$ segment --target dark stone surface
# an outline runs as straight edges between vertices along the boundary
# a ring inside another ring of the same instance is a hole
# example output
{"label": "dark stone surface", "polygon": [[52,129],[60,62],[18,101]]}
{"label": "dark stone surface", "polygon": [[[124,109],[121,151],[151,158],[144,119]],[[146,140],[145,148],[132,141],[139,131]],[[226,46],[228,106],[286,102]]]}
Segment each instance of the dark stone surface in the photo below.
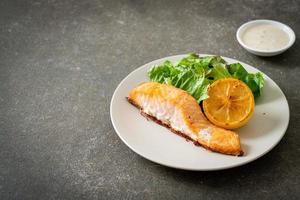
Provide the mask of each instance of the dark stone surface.
{"label": "dark stone surface", "polygon": [[[300,45],[298,39],[292,48],[282,55],[270,58],[260,58],[248,53],[240,47],[235,39],[235,32],[240,25],[249,20],[261,18],[273,19],[289,24],[300,39],[300,1],[248,1],[139,1],[57,0],[40,1],[28,0],[0,0],[0,199],[195,199],[300,199],[300,114]],[[244,166],[228,170],[213,172],[191,172],[172,169],[155,164],[140,157],[123,144],[114,131],[109,116],[109,103],[114,90],[119,82],[132,70],[152,60],[170,55],[192,52],[219,54],[229,57],[236,58],[259,68],[277,82],[287,96],[291,112],[290,124],[287,133],[278,146],[265,156],[256,161]]]}

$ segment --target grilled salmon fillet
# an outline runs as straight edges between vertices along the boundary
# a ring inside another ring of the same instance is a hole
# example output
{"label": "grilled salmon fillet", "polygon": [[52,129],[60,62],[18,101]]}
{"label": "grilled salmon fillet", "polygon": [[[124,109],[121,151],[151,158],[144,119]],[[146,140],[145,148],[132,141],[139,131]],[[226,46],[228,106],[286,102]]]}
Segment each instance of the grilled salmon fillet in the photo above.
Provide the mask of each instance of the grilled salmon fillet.
{"label": "grilled salmon fillet", "polygon": [[230,155],[241,156],[243,152],[241,148],[239,135],[235,132],[218,127],[210,123],[203,114],[199,105],[195,99],[185,91],[169,85],[152,82],[147,82],[139,85],[135,88],[131,90],[127,99],[132,104],[140,109],[143,115],[164,126],[170,129],[175,133],[184,137],[192,141],[197,145],[200,145],[212,151]]}

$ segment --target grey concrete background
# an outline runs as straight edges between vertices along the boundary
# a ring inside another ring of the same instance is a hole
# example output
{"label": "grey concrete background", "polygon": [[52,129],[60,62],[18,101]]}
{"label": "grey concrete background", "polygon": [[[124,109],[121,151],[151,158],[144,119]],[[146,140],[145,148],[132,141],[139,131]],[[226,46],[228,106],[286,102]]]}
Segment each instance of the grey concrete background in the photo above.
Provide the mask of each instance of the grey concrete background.
{"label": "grey concrete background", "polygon": [[[240,25],[249,20],[263,18],[279,20],[291,26],[300,39],[300,1],[293,0],[289,1],[219,1],[215,0],[197,1],[150,1],[126,0],[122,1],[78,0],[26,0],[0,0],[0,199],[191,199],[300,199],[300,146],[300,88],[300,46],[298,38],[293,47],[285,53],[276,57],[268,58],[257,57],[248,53],[239,46],[235,38],[235,32]],[[202,53],[218,54],[238,59],[259,68],[277,82],[287,96],[291,112],[290,124],[285,136],[278,146],[265,156],[254,162],[244,166],[228,170],[213,172],[191,172],[172,169],[155,164],[140,157],[123,144],[114,131],[109,116],[109,103],[114,90],[119,82],[131,71],[143,64],[158,58],[192,51]]]}

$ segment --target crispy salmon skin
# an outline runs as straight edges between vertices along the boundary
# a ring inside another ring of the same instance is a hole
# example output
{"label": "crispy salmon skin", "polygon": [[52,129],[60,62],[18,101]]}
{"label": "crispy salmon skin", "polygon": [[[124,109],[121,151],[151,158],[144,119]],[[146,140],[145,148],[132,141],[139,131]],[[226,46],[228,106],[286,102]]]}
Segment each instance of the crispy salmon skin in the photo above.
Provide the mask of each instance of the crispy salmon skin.
{"label": "crispy salmon skin", "polygon": [[170,85],[157,83],[158,82],[147,82],[139,85],[135,88],[131,90],[127,99],[130,103],[139,108],[144,116],[146,116],[156,122],[167,127],[177,134],[182,136],[191,140],[196,144],[199,144],[205,148],[215,152],[218,152],[224,154],[239,156],[243,155],[243,151],[241,149],[240,139],[238,133],[218,127],[210,123],[203,114],[199,105],[193,97],[183,90],[177,88]]}

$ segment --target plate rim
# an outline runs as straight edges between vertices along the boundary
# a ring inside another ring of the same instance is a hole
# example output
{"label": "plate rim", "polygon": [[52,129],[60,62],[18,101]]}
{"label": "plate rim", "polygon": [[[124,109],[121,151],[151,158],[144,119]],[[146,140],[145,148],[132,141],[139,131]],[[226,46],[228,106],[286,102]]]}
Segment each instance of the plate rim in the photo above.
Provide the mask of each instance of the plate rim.
{"label": "plate rim", "polygon": [[[183,167],[171,165],[158,161],[153,159],[148,156],[144,155],[138,151],[123,138],[115,124],[114,118],[112,113],[113,107],[113,102],[114,102],[116,98],[116,94],[118,90],[122,85],[129,77],[130,76],[141,69],[146,67],[146,65],[154,65],[151,63],[155,63],[170,59],[174,57],[183,57],[189,55],[187,54],[177,54],[179,55],[174,55],[161,58],[145,63],[132,71],[120,81],[120,82],[117,86],[111,98],[110,105],[110,116],[113,127],[118,136],[127,147],[140,156],[148,160],[161,165],[172,168],[177,169],[192,171],[215,171],[228,169],[233,168],[240,166],[245,165],[258,159],[270,152],[276,146],[277,146],[284,136],[289,126],[290,118],[290,109],[287,98],[286,97],[284,93],[281,89],[276,82],[267,75],[258,69],[246,63],[236,59],[227,57],[225,56],[220,56],[223,58],[227,59],[234,60],[241,63],[243,65],[245,64],[257,70],[272,81],[276,86],[279,90],[280,92],[283,96],[287,106],[287,115],[288,113],[287,119],[287,123],[284,129],[283,133],[279,139],[269,147],[266,151],[259,155],[242,162],[227,166],[221,167],[200,168],[188,167]],[[204,56],[212,56],[213,54],[202,54],[197,53],[197,55]]]}

